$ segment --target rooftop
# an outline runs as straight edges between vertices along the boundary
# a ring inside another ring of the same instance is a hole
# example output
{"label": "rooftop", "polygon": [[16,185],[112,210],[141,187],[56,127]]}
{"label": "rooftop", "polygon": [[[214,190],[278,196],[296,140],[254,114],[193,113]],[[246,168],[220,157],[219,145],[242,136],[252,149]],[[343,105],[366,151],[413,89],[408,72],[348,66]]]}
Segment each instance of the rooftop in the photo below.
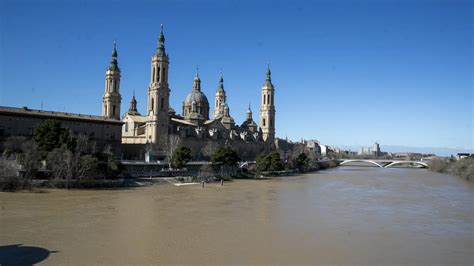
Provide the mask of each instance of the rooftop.
{"label": "rooftop", "polygon": [[50,111],[31,109],[27,107],[17,108],[19,107],[12,107],[0,106],[0,114],[18,115],[25,116],[32,116],[49,118],[54,119],[66,119],[79,120],[91,122],[100,122],[121,124],[123,123],[119,120],[108,118],[101,116],[82,114],[71,113],[63,112]]}

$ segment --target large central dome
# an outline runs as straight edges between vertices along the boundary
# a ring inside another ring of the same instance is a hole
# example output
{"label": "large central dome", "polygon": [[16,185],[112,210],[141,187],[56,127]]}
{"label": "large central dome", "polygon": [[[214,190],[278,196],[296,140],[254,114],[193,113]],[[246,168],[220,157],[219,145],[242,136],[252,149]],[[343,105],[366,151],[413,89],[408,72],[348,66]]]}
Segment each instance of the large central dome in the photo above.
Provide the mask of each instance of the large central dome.
{"label": "large central dome", "polygon": [[193,100],[196,104],[197,105],[203,104],[209,106],[209,103],[207,98],[203,92],[195,90],[192,90],[186,97],[184,103],[186,105],[192,105]]}
{"label": "large central dome", "polygon": [[209,103],[207,98],[201,90],[200,83],[200,79],[197,73],[195,79],[194,77],[193,87],[192,91],[187,95],[183,103],[183,117],[196,117],[202,119],[209,120]]}

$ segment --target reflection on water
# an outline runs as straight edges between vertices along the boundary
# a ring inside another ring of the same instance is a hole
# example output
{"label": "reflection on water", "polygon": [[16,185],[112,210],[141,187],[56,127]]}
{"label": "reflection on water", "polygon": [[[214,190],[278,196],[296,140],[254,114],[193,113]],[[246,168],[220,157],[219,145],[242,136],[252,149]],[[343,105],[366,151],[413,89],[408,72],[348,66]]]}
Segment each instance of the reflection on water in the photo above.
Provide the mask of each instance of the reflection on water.
{"label": "reflection on water", "polygon": [[0,193],[0,245],[24,244],[60,251],[49,256],[43,264],[167,264],[174,263],[197,264],[223,264],[228,263],[251,264],[274,263],[287,264],[316,264],[320,263],[357,264],[473,264],[474,185],[459,178],[418,169],[393,169],[342,167],[337,169],[311,174],[260,181],[236,181],[227,183],[222,187],[216,183],[205,187],[161,185],[126,190],[74,191],[54,190],[49,193]]}

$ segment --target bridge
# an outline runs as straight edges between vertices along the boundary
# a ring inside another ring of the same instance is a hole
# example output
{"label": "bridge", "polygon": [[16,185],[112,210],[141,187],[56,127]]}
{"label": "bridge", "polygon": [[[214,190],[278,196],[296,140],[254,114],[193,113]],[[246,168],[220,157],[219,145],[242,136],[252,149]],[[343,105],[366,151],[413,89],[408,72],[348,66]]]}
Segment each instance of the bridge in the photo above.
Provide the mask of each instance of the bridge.
{"label": "bridge", "polygon": [[340,165],[340,166],[351,163],[363,162],[372,164],[381,168],[389,168],[393,166],[400,165],[411,165],[418,168],[427,168],[430,166],[425,162],[421,161],[401,160],[390,160],[386,159],[382,160],[368,159],[341,159],[340,161],[339,159]]}

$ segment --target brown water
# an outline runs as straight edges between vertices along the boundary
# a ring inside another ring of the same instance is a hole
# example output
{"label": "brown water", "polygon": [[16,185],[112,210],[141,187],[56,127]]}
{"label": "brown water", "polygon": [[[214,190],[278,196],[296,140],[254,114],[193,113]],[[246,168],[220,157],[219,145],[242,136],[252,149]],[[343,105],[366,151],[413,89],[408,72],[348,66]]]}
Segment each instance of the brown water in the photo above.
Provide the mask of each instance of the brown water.
{"label": "brown water", "polygon": [[3,258],[11,261],[16,254],[4,246],[20,244],[53,252],[39,259],[44,264],[233,264],[453,264],[473,265],[474,261],[473,229],[474,211],[474,185],[459,178],[418,169],[384,169],[369,167],[341,167],[337,169],[305,175],[258,181],[243,180],[226,183],[222,188],[218,183],[206,187],[161,185],[125,190],[71,190],[53,190],[46,193],[0,193],[0,244],[3,248]]}

